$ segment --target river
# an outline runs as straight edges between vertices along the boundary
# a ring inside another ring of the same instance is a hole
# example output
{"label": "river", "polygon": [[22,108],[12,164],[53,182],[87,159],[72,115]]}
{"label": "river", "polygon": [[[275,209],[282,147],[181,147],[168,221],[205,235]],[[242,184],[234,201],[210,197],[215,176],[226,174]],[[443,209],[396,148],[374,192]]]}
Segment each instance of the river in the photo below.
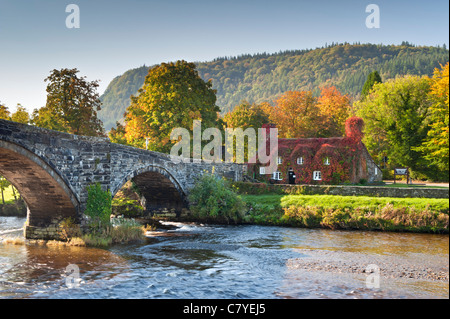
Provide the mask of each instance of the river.
{"label": "river", "polygon": [[[167,229],[150,232],[145,243],[112,246],[107,249],[34,245],[0,244],[0,298],[193,298],[259,298],[263,299],[282,298],[359,298],[363,299],[384,298],[449,298],[449,236],[442,235],[322,230],[244,225],[234,226],[200,225],[165,222]],[[22,227],[26,219],[11,217],[0,217],[0,236],[9,236]]]}

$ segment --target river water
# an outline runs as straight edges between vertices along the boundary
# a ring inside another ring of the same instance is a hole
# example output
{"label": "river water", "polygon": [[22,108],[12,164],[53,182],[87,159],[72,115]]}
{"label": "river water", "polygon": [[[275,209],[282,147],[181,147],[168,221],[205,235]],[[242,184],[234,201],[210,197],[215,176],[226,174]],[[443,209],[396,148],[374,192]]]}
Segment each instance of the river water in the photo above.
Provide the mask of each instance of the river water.
{"label": "river water", "polygon": [[[166,223],[169,228],[149,233],[146,243],[118,245],[106,249],[33,245],[0,244],[0,298],[220,298],[364,298],[449,298],[448,268],[449,262],[449,235],[412,234],[304,229],[245,225],[235,226],[226,226]],[[22,218],[0,217],[0,236],[10,236],[26,222]]]}

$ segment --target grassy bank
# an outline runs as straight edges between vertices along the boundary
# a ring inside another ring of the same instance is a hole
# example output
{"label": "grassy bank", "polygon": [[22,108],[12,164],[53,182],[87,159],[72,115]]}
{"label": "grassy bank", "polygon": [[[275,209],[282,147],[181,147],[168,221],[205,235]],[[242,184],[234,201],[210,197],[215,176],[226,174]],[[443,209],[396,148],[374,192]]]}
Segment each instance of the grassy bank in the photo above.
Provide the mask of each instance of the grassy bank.
{"label": "grassy bank", "polygon": [[205,175],[196,182],[189,198],[191,205],[191,220],[197,221],[225,223],[239,223],[316,228],[372,230],[435,233],[449,233],[449,200],[437,198],[406,198],[371,196],[352,196],[317,194],[310,194],[310,190],[306,187],[289,187],[289,185],[271,185],[240,182],[231,183],[209,175]]}
{"label": "grassy bank", "polygon": [[397,198],[358,196],[316,195],[292,195],[267,194],[263,195],[240,195],[247,204],[249,212],[243,217],[243,221],[250,223],[269,225],[278,225],[313,228],[317,227],[335,229],[346,229],[400,231],[438,233],[448,233],[449,223],[449,199]]}

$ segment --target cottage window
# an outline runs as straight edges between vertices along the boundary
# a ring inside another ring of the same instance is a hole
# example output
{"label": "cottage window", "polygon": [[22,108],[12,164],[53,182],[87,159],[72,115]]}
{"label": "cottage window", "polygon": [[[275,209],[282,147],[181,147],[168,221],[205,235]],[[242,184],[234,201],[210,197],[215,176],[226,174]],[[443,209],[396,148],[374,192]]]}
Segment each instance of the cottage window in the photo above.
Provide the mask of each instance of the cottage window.
{"label": "cottage window", "polygon": [[259,170],[260,175],[265,175],[266,174],[265,169],[265,167],[260,167]]}
{"label": "cottage window", "polygon": [[277,163],[278,165],[282,164],[282,157],[277,157]]}
{"label": "cottage window", "polygon": [[299,157],[298,159],[297,157],[297,164],[299,165],[303,165],[304,164],[304,160],[303,157]]}
{"label": "cottage window", "polygon": [[314,171],[313,174],[313,180],[318,181],[322,180],[321,171]]}
{"label": "cottage window", "polygon": [[273,177],[271,177],[275,180],[279,180],[278,181],[282,180],[281,172],[278,171],[273,173]]}
{"label": "cottage window", "polygon": [[330,165],[330,158],[329,157],[325,157],[324,161],[324,165]]}

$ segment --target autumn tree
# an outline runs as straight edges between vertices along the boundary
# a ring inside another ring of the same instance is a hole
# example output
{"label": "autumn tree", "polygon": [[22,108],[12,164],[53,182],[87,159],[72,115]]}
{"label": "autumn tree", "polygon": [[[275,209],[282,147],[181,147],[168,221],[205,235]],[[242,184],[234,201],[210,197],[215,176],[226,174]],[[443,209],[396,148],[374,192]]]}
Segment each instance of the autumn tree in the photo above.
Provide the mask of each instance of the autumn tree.
{"label": "autumn tree", "polygon": [[244,100],[230,112],[224,116],[224,121],[227,127],[234,128],[243,128],[241,129],[253,128],[256,130],[262,127],[263,124],[269,123],[269,119],[267,114],[264,111],[261,105],[255,103],[251,104],[247,101]]}
{"label": "autumn tree", "polygon": [[320,111],[321,117],[323,119],[322,126],[322,135],[325,137],[332,137],[343,136],[345,132],[345,123],[350,114],[350,102],[351,100],[349,96],[341,94],[334,86],[326,87],[321,88],[321,93],[317,101],[317,105]]}
{"label": "autumn tree", "polygon": [[179,127],[193,130],[193,120],[202,120],[202,128],[221,126],[218,117],[219,108],[216,104],[216,93],[210,81],[206,82],[198,75],[195,64],[184,61],[179,61],[168,63],[163,63],[150,69],[143,86],[138,92],[138,96],[131,96],[131,103],[125,114],[125,136],[128,143],[138,147],[144,147],[146,139],[148,140],[148,149],[168,153],[175,142],[170,140],[170,135],[173,129]]}
{"label": "autumn tree", "polygon": [[101,102],[97,93],[98,81],[87,82],[85,77],[78,77],[78,69],[64,69],[58,70],[54,69],[51,73],[45,80],[48,84],[46,89],[47,93],[47,99],[46,106],[38,110],[35,110],[33,114],[32,123],[40,127],[66,132],[73,134],[91,136],[104,136],[102,123],[97,117],[97,113],[101,108]]}
{"label": "autumn tree", "polygon": [[0,103],[0,119],[10,120],[10,113],[7,107],[4,105]]}
{"label": "autumn tree", "polygon": [[[227,128],[238,129],[242,129],[242,140],[236,137],[236,147],[232,144],[227,144],[227,151],[235,156],[236,156],[236,152],[239,148],[237,143],[244,143],[243,147],[244,151],[244,159],[251,160],[249,157],[249,146],[252,145],[250,152],[250,157],[254,157],[256,153],[256,136],[258,133],[258,129],[263,127],[263,124],[269,123],[269,119],[262,106],[254,103],[250,104],[248,101],[244,100],[232,110],[224,116],[224,121]],[[253,144],[249,140],[250,136],[245,136],[247,129],[252,129],[255,134]],[[240,135],[240,131],[236,134]]]}
{"label": "autumn tree", "polygon": [[433,164],[437,166],[439,170],[446,171],[448,177],[449,163],[449,62],[444,66],[441,65],[441,69],[435,68],[434,75],[431,80],[431,87],[428,95],[431,102],[427,114],[427,124],[429,128],[426,139],[424,141],[416,150],[422,152],[423,156]]}
{"label": "autumn tree", "polygon": [[276,99],[273,107],[265,107],[265,109],[268,113],[270,122],[276,124],[279,131],[279,138],[287,138],[316,137],[322,129],[322,117],[320,113],[320,109],[317,106],[317,101],[311,91],[288,91]]}
{"label": "autumn tree", "polygon": [[30,120],[30,116],[27,110],[21,104],[17,104],[17,110],[11,115],[11,119],[12,121],[24,124],[28,124]]}
{"label": "autumn tree", "polygon": [[111,129],[108,134],[109,139],[110,137],[111,142],[121,144],[127,144],[126,136],[126,132],[125,128],[121,123],[117,121],[116,123],[116,127],[111,128]]}

